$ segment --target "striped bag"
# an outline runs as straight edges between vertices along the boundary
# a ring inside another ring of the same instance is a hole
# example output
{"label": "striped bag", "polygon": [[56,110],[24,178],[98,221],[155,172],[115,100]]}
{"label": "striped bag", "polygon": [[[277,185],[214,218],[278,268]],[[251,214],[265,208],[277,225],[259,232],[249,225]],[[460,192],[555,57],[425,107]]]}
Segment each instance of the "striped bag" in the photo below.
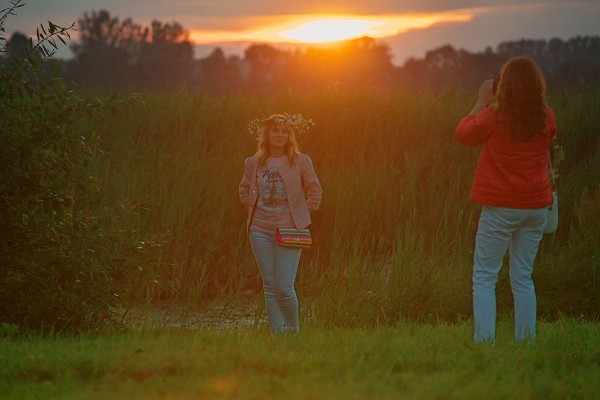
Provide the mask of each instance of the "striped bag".
{"label": "striped bag", "polygon": [[310,231],[307,229],[284,229],[276,228],[276,245],[280,247],[287,247],[304,249],[308,249],[312,243],[312,239]]}

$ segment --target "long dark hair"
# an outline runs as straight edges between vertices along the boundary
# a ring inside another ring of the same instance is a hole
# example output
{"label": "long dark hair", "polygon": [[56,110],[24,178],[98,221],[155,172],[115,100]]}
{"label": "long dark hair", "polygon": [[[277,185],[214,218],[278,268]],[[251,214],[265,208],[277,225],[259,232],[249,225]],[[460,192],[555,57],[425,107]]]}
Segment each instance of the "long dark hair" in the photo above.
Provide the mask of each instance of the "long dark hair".
{"label": "long dark hair", "polygon": [[546,121],[546,106],[544,100],[546,85],[541,70],[531,59],[523,57],[511,58],[504,64],[498,86],[496,115],[509,126],[513,136],[518,139],[530,139],[537,133],[543,132]]}

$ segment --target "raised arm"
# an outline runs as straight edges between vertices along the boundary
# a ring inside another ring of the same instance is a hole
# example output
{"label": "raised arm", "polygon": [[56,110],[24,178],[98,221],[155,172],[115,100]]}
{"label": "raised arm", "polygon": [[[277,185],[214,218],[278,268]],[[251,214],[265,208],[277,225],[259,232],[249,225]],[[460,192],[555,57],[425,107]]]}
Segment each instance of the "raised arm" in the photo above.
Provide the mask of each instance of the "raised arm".
{"label": "raised arm", "polygon": [[494,108],[487,105],[494,99],[492,87],[494,80],[485,80],[482,84],[479,90],[478,99],[471,112],[460,121],[456,129],[455,137],[461,143],[473,146],[477,146],[485,142],[491,133],[491,130],[493,126]]}

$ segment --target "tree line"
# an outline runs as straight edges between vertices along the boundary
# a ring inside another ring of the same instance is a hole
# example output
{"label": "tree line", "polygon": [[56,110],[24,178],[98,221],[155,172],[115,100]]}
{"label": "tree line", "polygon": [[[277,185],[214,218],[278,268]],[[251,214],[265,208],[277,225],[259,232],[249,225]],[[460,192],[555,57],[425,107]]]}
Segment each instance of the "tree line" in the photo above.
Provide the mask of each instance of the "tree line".
{"label": "tree line", "polygon": [[[599,86],[600,80],[600,36],[576,37],[565,41],[557,38],[547,40],[523,40],[502,42],[493,50],[490,46],[481,52],[472,52],[447,45],[428,51],[423,58],[410,58],[401,66],[393,66],[390,48],[372,38],[366,37],[345,41],[334,47],[299,50],[283,50],[269,44],[254,44],[248,47],[242,56],[226,56],[222,49],[216,48],[205,58],[195,59],[188,30],[176,22],[165,23],[155,20],[147,27],[128,18],[114,17],[106,10],[87,12],[78,20],[79,42],[70,46],[74,56],[72,60],[61,61],[63,78],[86,87],[202,90],[209,93],[303,91],[365,87],[384,90],[388,88],[419,89],[438,89],[452,85],[472,89],[478,86],[481,81],[494,75],[506,60],[514,56],[526,56],[535,60],[544,70],[550,91],[573,87]],[[29,38],[16,31],[8,42],[8,56],[15,55],[30,46]]]}

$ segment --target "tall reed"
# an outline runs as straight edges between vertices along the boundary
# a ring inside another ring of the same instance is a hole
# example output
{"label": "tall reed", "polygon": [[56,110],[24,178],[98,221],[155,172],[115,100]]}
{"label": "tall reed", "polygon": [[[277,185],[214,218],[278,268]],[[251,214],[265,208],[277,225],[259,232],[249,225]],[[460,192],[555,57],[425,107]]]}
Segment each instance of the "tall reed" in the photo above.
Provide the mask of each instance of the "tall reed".
{"label": "tall reed", "polygon": [[[238,201],[237,186],[243,173],[243,159],[255,152],[255,143],[245,127],[252,118],[278,112],[299,112],[316,122],[315,128],[299,139],[302,150],[311,156],[324,189],[323,204],[312,225],[316,245],[303,254],[298,283],[306,317],[326,319],[336,324],[383,323],[405,318],[424,319],[455,319],[470,312],[470,277],[473,237],[480,207],[467,200],[479,150],[459,145],[454,139],[454,128],[473,103],[474,95],[451,89],[438,93],[399,92],[386,94],[365,92],[327,92],[305,95],[290,93],[273,97],[208,97],[203,95],[157,94],[147,96],[141,106],[127,115],[97,123],[82,120],[82,127],[90,136],[101,136],[105,155],[97,159],[90,172],[105,186],[105,203],[143,203],[151,211],[130,221],[142,237],[160,237],[165,242],[156,271],[165,285],[146,289],[153,298],[201,300],[229,295],[241,297],[260,292],[260,281],[245,233],[245,211]],[[589,224],[600,215],[592,200],[600,200],[598,189],[600,180],[598,131],[600,92],[559,93],[550,99],[557,114],[559,141],[567,153],[559,184],[561,215],[559,232],[544,239],[536,273],[541,311],[548,313],[563,311],[597,317],[599,300],[598,267],[600,233]],[[500,309],[511,309],[511,297],[507,280],[503,275],[498,286]],[[588,300],[582,308],[572,292],[574,284]],[[574,271],[564,269],[582,257],[589,261]],[[577,245],[589,249],[589,254],[576,254]]]}

